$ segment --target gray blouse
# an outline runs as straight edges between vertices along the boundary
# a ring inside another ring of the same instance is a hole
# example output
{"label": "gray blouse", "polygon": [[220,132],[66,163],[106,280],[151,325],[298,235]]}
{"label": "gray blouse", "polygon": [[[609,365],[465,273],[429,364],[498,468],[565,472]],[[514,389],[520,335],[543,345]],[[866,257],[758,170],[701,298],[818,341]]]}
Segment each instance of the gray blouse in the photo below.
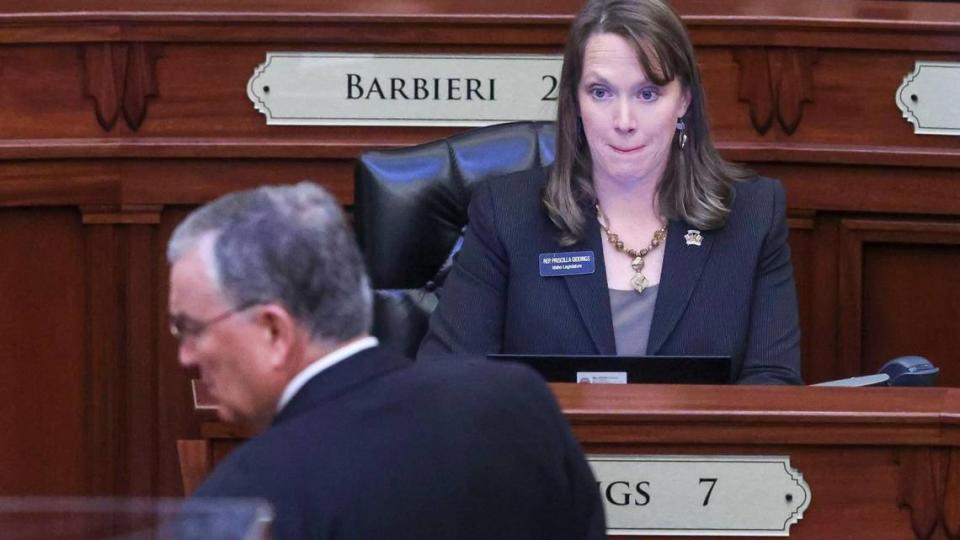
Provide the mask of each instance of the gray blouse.
{"label": "gray blouse", "polygon": [[645,288],[640,294],[633,290],[627,290],[609,289],[610,302],[617,355],[647,355],[647,346],[659,284]]}

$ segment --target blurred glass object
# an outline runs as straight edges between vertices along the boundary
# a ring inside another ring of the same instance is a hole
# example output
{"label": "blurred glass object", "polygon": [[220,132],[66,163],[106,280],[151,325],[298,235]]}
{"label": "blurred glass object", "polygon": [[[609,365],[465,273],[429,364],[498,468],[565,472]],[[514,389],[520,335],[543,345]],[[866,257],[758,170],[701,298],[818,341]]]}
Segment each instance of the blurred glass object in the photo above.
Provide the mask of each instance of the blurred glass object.
{"label": "blurred glass object", "polygon": [[186,499],[94,498],[2,497],[0,501],[0,538],[7,540],[96,540],[106,539],[129,540],[261,540],[269,538],[269,526],[273,518],[273,510],[266,501],[257,499]]}

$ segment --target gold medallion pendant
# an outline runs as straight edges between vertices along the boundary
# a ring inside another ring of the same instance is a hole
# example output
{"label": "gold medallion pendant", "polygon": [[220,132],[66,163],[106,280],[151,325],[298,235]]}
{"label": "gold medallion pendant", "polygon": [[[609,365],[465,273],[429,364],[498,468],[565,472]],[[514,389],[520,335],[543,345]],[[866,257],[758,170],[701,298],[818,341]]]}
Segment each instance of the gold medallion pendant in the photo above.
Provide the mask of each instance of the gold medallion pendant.
{"label": "gold medallion pendant", "polygon": [[642,293],[647,287],[649,283],[647,279],[642,273],[644,266],[644,257],[652,250],[665,241],[667,233],[666,224],[655,232],[648,246],[642,249],[638,250],[626,247],[617,234],[610,230],[606,220],[601,211],[599,205],[596,205],[597,214],[597,218],[602,230],[606,235],[609,243],[618,251],[626,254],[633,258],[630,265],[635,274],[630,278],[630,283],[633,289],[638,293]]}
{"label": "gold medallion pendant", "polygon": [[632,286],[638,293],[642,293],[647,286],[648,282],[645,276],[639,273],[633,275],[630,281]]}

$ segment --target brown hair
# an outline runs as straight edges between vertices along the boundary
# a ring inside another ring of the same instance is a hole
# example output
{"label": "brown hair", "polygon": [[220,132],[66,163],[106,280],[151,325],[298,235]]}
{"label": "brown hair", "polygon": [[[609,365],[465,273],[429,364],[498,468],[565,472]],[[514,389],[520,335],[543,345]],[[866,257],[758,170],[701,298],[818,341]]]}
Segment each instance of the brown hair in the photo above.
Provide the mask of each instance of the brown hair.
{"label": "brown hair", "polygon": [[732,199],[732,182],[745,179],[753,174],[722,159],[711,140],[702,83],[692,44],[680,19],[663,0],[589,0],[572,25],[565,48],[558,101],[556,157],[542,198],[551,220],[560,230],[560,242],[566,246],[582,239],[587,214],[595,203],[590,152],[580,123],[578,88],[582,76],[584,51],[589,37],[602,33],[617,34],[633,44],[646,77],[655,84],[664,85],[676,79],[690,94],[690,104],[683,118],[689,140],[682,150],[674,140],[665,172],[657,187],[658,206],[666,219],[683,219],[691,225],[706,230],[722,226],[729,212]]}

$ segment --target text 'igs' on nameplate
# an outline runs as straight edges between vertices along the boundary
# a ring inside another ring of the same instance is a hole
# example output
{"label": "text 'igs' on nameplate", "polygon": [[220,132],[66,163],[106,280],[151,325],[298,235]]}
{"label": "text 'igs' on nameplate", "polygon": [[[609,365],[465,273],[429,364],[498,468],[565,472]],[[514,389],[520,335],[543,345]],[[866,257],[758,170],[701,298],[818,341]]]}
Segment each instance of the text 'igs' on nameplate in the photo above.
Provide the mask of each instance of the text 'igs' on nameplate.
{"label": "text 'igs' on nameplate", "polygon": [[264,114],[269,125],[372,125],[395,126],[479,126],[511,121],[555,119],[562,57],[556,55],[376,54],[358,53],[270,52],[248,81],[247,94],[257,110]]}
{"label": "text 'igs' on nameplate", "polygon": [[589,455],[588,460],[596,478],[606,516],[609,535],[732,536],[788,536],[791,525],[800,520],[811,501],[811,492],[801,473],[791,467],[787,456],[619,456]]}

